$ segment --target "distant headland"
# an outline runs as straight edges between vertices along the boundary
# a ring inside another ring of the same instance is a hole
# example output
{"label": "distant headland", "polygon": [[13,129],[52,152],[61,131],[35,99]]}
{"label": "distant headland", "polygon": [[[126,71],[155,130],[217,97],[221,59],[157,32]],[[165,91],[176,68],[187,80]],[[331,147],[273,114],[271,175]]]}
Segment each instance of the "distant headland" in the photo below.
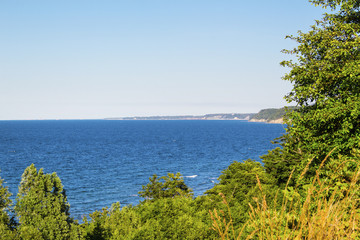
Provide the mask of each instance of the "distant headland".
{"label": "distant headland", "polygon": [[[283,124],[283,117],[285,114],[285,108],[270,108],[261,110],[257,113],[219,113],[215,114],[195,115],[166,116],[141,116],[131,117],[105,118],[105,120],[240,120],[254,122],[276,123]],[[294,107],[288,107],[289,110],[294,109]]]}

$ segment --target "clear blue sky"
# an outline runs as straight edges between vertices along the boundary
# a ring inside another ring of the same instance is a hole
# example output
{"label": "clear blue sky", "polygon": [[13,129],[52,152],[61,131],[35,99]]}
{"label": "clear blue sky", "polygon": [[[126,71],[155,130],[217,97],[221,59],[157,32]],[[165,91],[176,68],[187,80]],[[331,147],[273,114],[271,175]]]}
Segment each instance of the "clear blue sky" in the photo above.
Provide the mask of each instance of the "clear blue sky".
{"label": "clear blue sky", "polygon": [[111,117],[246,112],[256,112],[263,108],[280,107],[286,104],[282,97],[291,90],[291,85],[280,78],[288,69],[280,67],[279,62],[290,57],[281,53],[281,49],[293,47],[295,43],[284,39],[287,34],[296,34],[298,30],[307,31],[316,19],[320,18],[323,10],[310,4],[305,0],[260,0],[256,1],[222,0],[107,0],[101,1],[83,0],[69,1],[5,0],[0,3],[0,119],[78,119]]}

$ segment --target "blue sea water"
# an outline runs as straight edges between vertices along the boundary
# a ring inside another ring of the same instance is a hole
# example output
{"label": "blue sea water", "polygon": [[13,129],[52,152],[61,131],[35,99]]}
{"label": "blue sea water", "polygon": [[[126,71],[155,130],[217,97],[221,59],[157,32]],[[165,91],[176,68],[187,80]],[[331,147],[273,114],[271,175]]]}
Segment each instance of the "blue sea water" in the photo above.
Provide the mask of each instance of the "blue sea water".
{"label": "blue sea water", "polygon": [[120,121],[98,120],[56,120],[51,121],[0,121],[0,176],[5,180],[6,184],[15,197],[24,169],[33,162],[38,169],[43,168],[46,173],[56,172],[61,179],[66,191],[71,208],[70,213],[74,218],[79,219],[83,216],[119,201],[121,205],[136,204],[142,199],[136,195],[143,185],[147,185],[149,177],[155,174],[161,176],[171,172],[180,172],[184,177],[186,184],[192,188],[196,196],[202,194],[213,186],[222,171],[234,161],[241,161],[250,158],[261,161],[259,157],[275,147],[270,141],[282,135],[285,131],[283,125],[277,124],[254,123],[243,121]]}

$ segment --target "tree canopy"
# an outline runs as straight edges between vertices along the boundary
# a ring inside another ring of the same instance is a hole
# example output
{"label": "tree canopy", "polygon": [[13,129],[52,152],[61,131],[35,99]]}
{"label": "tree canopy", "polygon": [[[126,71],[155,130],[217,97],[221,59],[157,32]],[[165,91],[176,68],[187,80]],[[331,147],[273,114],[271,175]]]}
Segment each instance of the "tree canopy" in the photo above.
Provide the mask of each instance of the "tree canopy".
{"label": "tree canopy", "polygon": [[11,194],[8,190],[8,188],[3,186],[3,179],[0,178],[0,235],[2,239],[12,239],[14,238],[14,234],[12,231],[12,220],[10,217],[8,213],[10,210],[11,203],[12,203],[10,199]]}
{"label": "tree canopy", "polygon": [[284,50],[284,53],[294,55],[297,59],[284,61],[280,64],[291,69],[282,79],[293,83],[293,90],[284,98],[290,103],[296,103],[298,107],[295,111],[289,111],[285,119],[288,126],[286,134],[279,140],[283,149],[277,149],[262,157],[268,172],[272,173],[281,183],[285,183],[292,169],[296,166],[300,169],[312,159],[309,173],[318,166],[328,153],[339,154],[350,154],[353,149],[359,146],[360,136],[360,24],[359,1],[331,0],[313,0],[309,2],[325,7],[329,7],[333,11],[324,15],[322,19],[317,21],[307,33],[299,32],[298,36],[287,36],[297,42],[298,46],[290,50]]}
{"label": "tree canopy", "polygon": [[192,196],[192,191],[185,183],[180,173],[175,174],[171,173],[168,173],[167,176],[163,176],[158,178],[156,174],[149,178],[150,182],[146,185],[142,187],[142,192],[141,190],[138,195],[146,199],[172,198],[178,196]]}
{"label": "tree canopy", "polygon": [[37,170],[33,164],[24,170],[19,188],[15,210],[20,222],[20,226],[18,230],[22,239],[70,239],[70,225],[72,221],[69,212],[69,203],[68,205],[66,194],[60,179],[55,173],[49,174],[44,174],[43,169]]}

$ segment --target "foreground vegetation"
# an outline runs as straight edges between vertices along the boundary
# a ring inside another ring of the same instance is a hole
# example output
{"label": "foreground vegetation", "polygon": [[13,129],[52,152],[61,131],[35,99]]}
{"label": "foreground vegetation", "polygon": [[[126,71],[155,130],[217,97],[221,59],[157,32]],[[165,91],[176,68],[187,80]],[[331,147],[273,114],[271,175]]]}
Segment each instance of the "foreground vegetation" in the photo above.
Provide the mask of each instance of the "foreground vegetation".
{"label": "foreground vegetation", "polygon": [[290,102],[297,103],[297,108],[286,113],[287,132],[277,142],[280,146],[262,157],[264,165],[252,160],[232,163],[220,176],[218,184],[201,196],[194,198],[191,190],[185,184],[180,174],[169,174],[160,178],[154,175],[138,194],[145,199],[139,205],[121,207],[119,203],[114,203],[111,207],[96,211],[83,219],[81,224],[70,217],[70,209],[65,192],[60,180],[56,174],[45,174],[42,169],[37,170],[33,164],[25,170],[19,188],[19,192],[13,205],[10,200],[10,194],[0,179],[0,239],[266,239],[360,239],[359,225],[360,221],[359,188],[360,166],[360,48],[360,2],[356,0],[310,0],[313,4],[328,8],[333,11],[315,24],[310,32],[288,37],[298,42],[297,48],[283,52],[296,55],[297,61],[285,61],[281,64],[291,68],[290,72],[283,79],[293,82],[293,89],[285,98]]}
{"label": "foreground vegetation", "polygon": [[[275,183],[275,179],[268,175],[260,163],[250,160],[241,163],[235,162],[226,169],[220,177],[220,182],[203,196],[193,198],[191,190],[185,184],[180,174],[172,174],[159,178],[154,175],[139,194],[146,199],[137,206],[126,206],[122,208],[119,203],[114,203],[111,207],[96,211],[84,218],[81,224],[71,218],[65,192],[56,174],[44,174],[42,170],[37,171],[34,165],[29,166],[24,172],[14,208],[10,208],[10,203],[8,190],[1,185],[1,217],[0,233],[1,239],[220,239],[352,239],[360,238],[359,224],[360,220],[359,203],[360,151],[356,151],[352,156],[326,157],[313,177],[306,179],[308,167],[297,178],[295,187],[290,184],[295,175],[293,170],[285,188],[280,188]],[[17,222],[9,217],[9,212],[14,211],[18,218]]]}

